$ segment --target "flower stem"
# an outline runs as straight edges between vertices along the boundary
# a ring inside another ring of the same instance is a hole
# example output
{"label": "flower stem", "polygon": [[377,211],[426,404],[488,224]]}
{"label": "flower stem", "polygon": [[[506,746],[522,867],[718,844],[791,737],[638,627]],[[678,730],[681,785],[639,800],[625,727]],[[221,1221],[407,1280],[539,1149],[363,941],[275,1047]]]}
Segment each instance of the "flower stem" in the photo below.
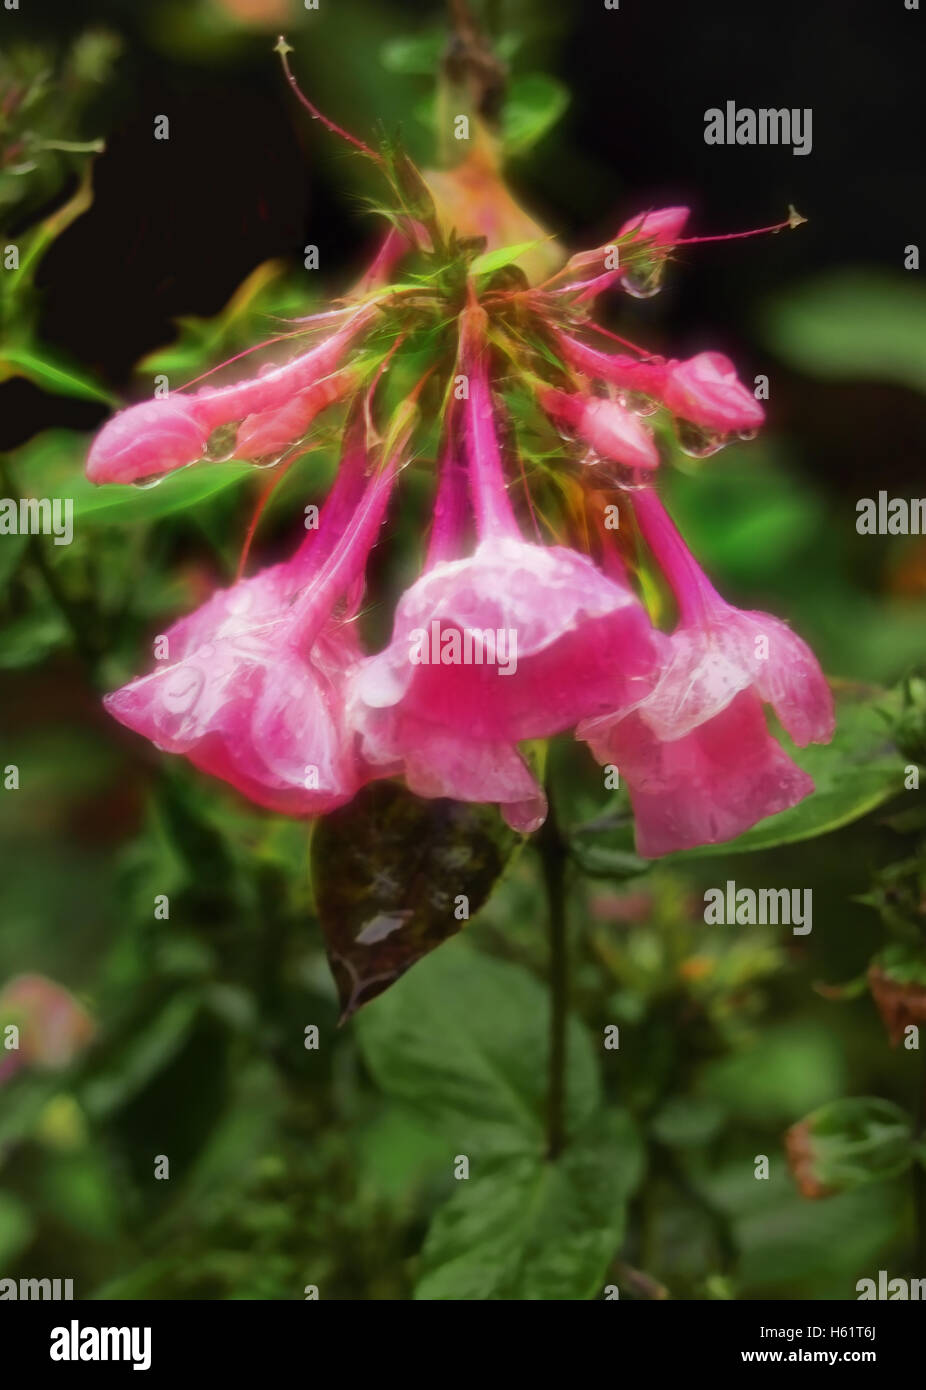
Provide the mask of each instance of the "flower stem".
{"label": "flower stem", "polygon": [[568,954],[565,879],[567,851],[556,818],[551,796],[548,816],[536,840],[541,859],[548,911],[550,950],[549,978],[550,1003],[546,1132],[548,1159],[555,1159],[563,1150],[566,1140],[565,1118],[568,998]]}

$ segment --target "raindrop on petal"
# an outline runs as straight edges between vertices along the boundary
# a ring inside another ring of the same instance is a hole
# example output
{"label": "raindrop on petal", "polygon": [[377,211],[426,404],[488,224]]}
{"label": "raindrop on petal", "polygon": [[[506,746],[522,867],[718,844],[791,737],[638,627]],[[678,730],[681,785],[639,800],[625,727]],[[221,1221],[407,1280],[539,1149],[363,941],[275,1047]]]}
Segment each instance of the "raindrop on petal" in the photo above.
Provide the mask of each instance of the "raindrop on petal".
{"label": "raindrop on petal", "polygon": [[237,441],[238,422],[231,422],[218,426],[209,436],[203,452],[203,458],[211,462],[224,462],[234,457]]}

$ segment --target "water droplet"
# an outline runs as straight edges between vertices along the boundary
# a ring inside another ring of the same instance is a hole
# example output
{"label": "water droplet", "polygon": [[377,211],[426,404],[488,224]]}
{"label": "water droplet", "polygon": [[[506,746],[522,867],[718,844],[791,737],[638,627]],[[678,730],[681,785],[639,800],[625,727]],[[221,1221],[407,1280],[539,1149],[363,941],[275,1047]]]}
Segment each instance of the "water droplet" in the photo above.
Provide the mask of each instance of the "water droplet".
{"label": "water droplet", "polygon": [[742,430],[737,433],[737,438],[742,441],[747,442],[754,440],[758,436],[759,432],[758,428],[752,428],[750,429]]}
{"label": "water droplet", "polygon": [[659,403],[651,398],[638,392],[626,393],[624,401],[625,406],[638,416],[647,417],[656,413],[659,408]]}
{"label": "water droplet", "polygon": [[249,460],[253,467],[260,469],[270,469],[277,466],[286,455],[287,449],[285,448],[277,452],[256,457]]}
{"label": "water droplet", "polygon": [[729,443],[729,437],[706,429],[691,422],[683,420],[676,420],[676,436],[679,446],[686,455],[693,458],[706,458],[716,453]]}
{"label": "water droplet", "polygon": [[643,261],[636,265],[631,265],[625,268],[621,283],[623,289],[632,297],[639,299],[648,299],[658,294],[662,287],[662,262]]}
{"label": "water droplet", "polygon": [[140,478],[133,481],[132,485],[140,490],[148,490],[152,489],[161,483],[166,475],[158,474]]}
{"label": "water droplet", "polygon": [[219,426],[211,432],[206,442],[203,452],[203,458],[211,462],[224,462],[234,457],[237,443],[238,422],[232,422]]}

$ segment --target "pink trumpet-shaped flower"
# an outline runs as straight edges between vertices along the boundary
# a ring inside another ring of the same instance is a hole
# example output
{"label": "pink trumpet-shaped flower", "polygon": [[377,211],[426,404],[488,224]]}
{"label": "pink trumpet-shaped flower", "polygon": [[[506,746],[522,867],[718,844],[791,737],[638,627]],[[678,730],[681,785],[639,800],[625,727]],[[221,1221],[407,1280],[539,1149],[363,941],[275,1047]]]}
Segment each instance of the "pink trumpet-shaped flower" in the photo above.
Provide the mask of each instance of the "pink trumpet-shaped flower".
{"label": "pink trumpet-shaped flower", "polygon": [[768,732],[761,704],[769,703],[795,743],[828,742],[834,727],[832,694],[809,647],[781,621],[766,614],[736,610],[715,593],[651,488],[635,492],[633,504],[640,528],[677,598],[680,621],[670,640],[670,657],[656,684],[634,708],[582,723],[577,731],[601,761],[616,763],[625,775],[634,807],[640,853],[653,855],[732,838],[765,817],[795,804],[814,789],[811,779],[791,761]]}
{"label": "pink trumpet-shaped flower", "polygon": [[[211,432],[221,426],[250,418],[252,428],[267,429],[268,415],[284,408],[295,398],[303,399],[303,430],[318,411],[330,403],[325,379],[330,377],[355,338],[368,326],[377,309],[372,304],[355,311],[344,325],[316,347],[279,367],[227,387],[205,388],[185,396],[177,393],[126,408],[107,422],[93,441],[86,464],[86,476],[95,483],[130,483],[183,468],[203,457]],[[298,432],[284,441],[284,445],[299,437]]]}
{"label": "pink trumpet-shaped flower", "polygon": [[215,594],[200,608],[167,631],[168,659],[164,666],[106,697],[108,712],[167,751],[185,755],[200,769],[225,780],[261,806],[293,814],[318,815],[348,801],[368,776],[356,756],[344,713],[346,676],[362,655],[353,627],[335,608],[357,585],[384,513],[395,467],[394,455],[360,492],[367,460],[362,431],[357,424],[349,431],[338,480],[324,508],[317,535],[308,535],[293,558]]}
{"label": "pink trumpet-shaped flower", "polygon": [[602,766],[615,765],[629,788],[634,815],[637,851],[650,859],[676,851],[733,839],[767,816],[788,809],[813,791],[813,780],[791,760],[768,731],[760,699],[750,690],[744,689],[716,715],[680,738],[661,739],[646,721],[645,705],[623,718],[590,721],[578,731]]}
{"label": "pink trumpet-shaped flower", "polygon": [[536,396],[544,411],[572,431],[600,457],[618,462],[632,468],[654,469],[659,465],[659,455],[650,432],[632,412],[615,401],[589,395],[573,394],[539,384],[536,389]]}
{"label": "pink trumpet-shaped flower", "polygon": [[[547,808],[545,795],[513,740],[480,735],[468,723],[444,719],[439,705],[433,712],[423,703],[400,698],[392,703],[397,684],[391,656],[409,664],[415,644],[409,636],[415,630],[397,617],[394,640],[385,653],[367,660],[357,671],[352,683],[349,716],[360,736],[363,758],[381,769],[381,775],[403,774],[409,789],[422,797],[448,797],[454,800],[498,804],[507,823],[520,833],[531,833],[544,821]],[[459,548],[464,521],[466,478],[449,445],[442,459],[434,526],[423,573],[446,568]],[[442,632],[460,632],[457,628],[444,628]],[[404,673],[400,667],[398,682]]]}
{"label": "pink trumpet-shaped flower", "polygon": [[563,547],[541,547],[522,540],[507,494],[493,418],[483,311],[474,305],[463,312],[461,363],[469,391],[460,413],[479,542],[472,557],[445,560],[442,542],[433,548],[425,572],[398,601],[391,645],[362,665],[351,685],[356,719],[364,729],[364,752],[371,760],[403,755],[408,773],[410,745],[428,730],[421,748],[433,748],[435,756],[412,759],[413,789],[467,799],[498,800],[509,821],[521,829],[534,828],[544,815],[542,795],[513,746],[521,740],[549,736],[589,714],[640,698],[654,680],[659,654],[647,616],[629,589],[605,577],[588,558]]}
{"label": "pink trumpet-shaped flower", "polygon": [[726,706],[736,691],[751,686],[774,711],[795,744],[830,741],[834,726],[832,693],[809,646],[782,621],[765,613],[735,609],[721,598],[694,559],[652,488],[634,493],[633,504],[640,528],[676,597],[681,617],[675,636],[676,653],[648,701],[647,720],[663,738],[686,732]]}

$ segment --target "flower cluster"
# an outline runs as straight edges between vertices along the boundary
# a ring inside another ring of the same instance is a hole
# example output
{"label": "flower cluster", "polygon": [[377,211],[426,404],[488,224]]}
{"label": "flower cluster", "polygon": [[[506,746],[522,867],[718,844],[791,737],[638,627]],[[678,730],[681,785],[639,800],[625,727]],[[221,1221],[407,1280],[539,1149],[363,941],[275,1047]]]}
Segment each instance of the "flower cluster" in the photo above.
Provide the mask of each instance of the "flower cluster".
{"label": "flower cluster", "polygon": [[[616,767],[631,793],[639,853],[648,856],[725,840],[805,797],[813,787],[766,727],[767,704],[797,745],[831,738],[832,697],[812,652],[782,621],[761,613],[737,611],[719,596],[684,543],[659,496],[659,466],[671,431],[684,450],[699,457],[757,430],[764,413],[727,358],[716,352],[669,360],[639,350],[605,351],[592,315],[597,297],[612,288],[643,296],[656,291],[689,216],[685,207],[651,211],[626,221],[609,244],[563,261],[546,279],[525,275],[523,244],[506,256],[478,227],[447,226],[422,175],[399,150],[372,155],[392,190],[389,231],[369,271],[335,309],[296,326],[321,338],[311,348],[244,381],[170,395],[125,409],[101,429],[86,465],[95,482],[145,482],[203,459],[235,457],[264,465],[292,459],[313,447],[313,421],[340,405],[344,411],[339,470],[319,521],[288,560],[238,581],[168,629],[167,659],[105,700],[116,719],[266,807],[292,815],[318,815],[342,805],[372,778],[401,778],[417,795],[497,804],[509,825],[526,834],[543,823],[547,805],[526,744],[572,729],[602,765]],[[396,604],[391,638],[380,651],[366,651],[358,619],[367,563],[405,466],[435,458],[433,521],[421,572]],[[638,577],[646,569],[660,571],[674,598],[677,620],[671,632],[654,625]],[[517,659],[504,670],[485,658],[488,637],[503,632],[516,638]],[[617,496],[622,520],[618,534],[602,520]],[[435,633],[428,660],[421,660],[422,633]]]}

